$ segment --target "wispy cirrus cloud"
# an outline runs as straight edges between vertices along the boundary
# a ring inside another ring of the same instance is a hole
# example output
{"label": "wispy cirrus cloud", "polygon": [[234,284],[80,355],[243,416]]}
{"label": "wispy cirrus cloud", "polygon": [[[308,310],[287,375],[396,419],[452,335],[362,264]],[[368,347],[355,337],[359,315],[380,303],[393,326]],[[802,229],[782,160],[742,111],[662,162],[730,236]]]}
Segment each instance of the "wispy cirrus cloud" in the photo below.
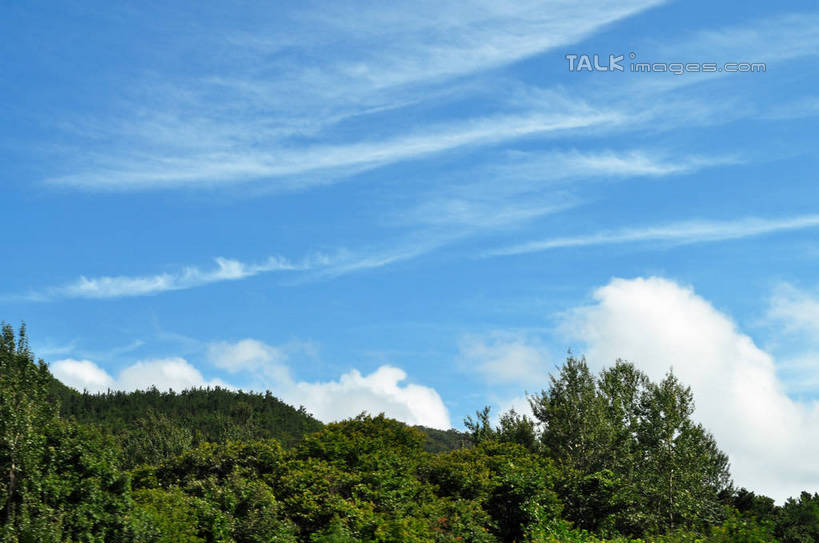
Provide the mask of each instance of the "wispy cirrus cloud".
{"label": "wispy cirrus cloud", "polygon": [[[562,99],[522,105],[512,103],[464,118],[448,113],[422,129],[389,112],[421,103],[425,107],[463,99],[473,93],[465,79],[583,38],[610,24],[660,4],[665,0],[627,0],[616,5],[598,0],[563,0],[489,3],[477,0],[458,4],[369,5],[352,7],[332,4],[309,10],[280,11],[273,27],[285,26],[288,32],[221,31],[229,38],[220,44],[220,55],[202,64],[207,68],[182,75],[142,75],[120,105],[121,112],[98,119],[78,119],[62,124],[86,136],[81,154],[68,155],[62,172],[48,178],[53,184],[91,190],[131,190],[202,187],[240,183],[264,179],[288,189],[303,188],[311,179],[282,182],[281,178],[324,171],[323,183],[366,169],[461,147],[494,144],[528,135],[612,123],[615,112],[585,108],[581,102]],[[351,132],[344,123],[366,115],[373,130]]]}
{"label": "wispy cirrus cloud", "polygon": [[75,281],[62,286],[48,288],[42,291],[30,293],[27,297],[34,301],[45,301],[53,299],[76,298],[101,299],[152,295],[169,291],[188,289],[219,282],[240,280],[264,273],[276,271],[289,271],[305,269],[305,265],[295,265],[279,257],[271,257],[261,263],[251,264],[232,259],[219,257],[215,259],[216,266],[207,270],[192,265],[178,272],[143,276],[119,276],[81,277]]}
{"label": "wispy cirrus cloud", "polygon": [[[99,170],[49,179],[50,184],[110,190],[127,190],[229,184],[263,179],[280,179],[309,173],[333,171],[338,175],[345,175],[387,164],[466,146],[488,144],[534,135],[617,123],[621,118],[614,112],[595,111],[584,104],[578,104],[576,111],[508,115],[463,121],[429,128],[425,133],[397,137],[384,141],[365,141],[334,145],[318,145],[297,149],[277,145],[262,151],[247,148],[180,155],[154,155],[120,158],[100,157]],[[311,181],[300,178],[294,181],[276,181],[281,188],[302,188]],[[328,180],[319,178],[314,183],[323,184]]]}
{"label": "wispy cirrus cloud", "polygon": [[474,232],[520,225],[538,218],[570,209],[583,201],[573,193],[573,184],[579,180],[588,181],[653,178],[658,179],[693,173],[702,169],[742,163],[745,159],[737,155],[713,156],[676,154],[668,151],[637,148],[623,151],[607,150],[596,151],[558,150],[539,152],[509,151],[488,165],[483,164],[462,174],[469,180],[462,182],[450,180],[448,186],[435,188],[434,192],[423,196],[420,202],[403,211],[390,213],[390,222],[407,225],[464,227]]}
{"label": "wispy cirrus cloud", "polygon": [[211,268],[188,266],[176,272],[139,276],[122,275],[116,276],[82,276],[76,280],[60,286],[54,286],[32,291],[22,296],[5,298],[42,302],[64,299],[113,299],[155,295],[171,291],[186,290],[223,282],[237,281],[269,273],[288,272],[288,277],[282,284],[294,284],[317,279],[335,277],[351,273],[380,268],[418,257],[443,246],[461,236],[455,235],[405,241],[397,246],[374,248],[355,252],[343,248],[332,253],[314,253],[295,263],[279,256],[272,256],[258,263],[243,262],[235,259],[220,257],[214,259],[216,266]]}
{"label": "wispy cirrus cloud", "polygon": [[805,229],[819,227],[819,215],[804,215],[802,216],[774,219],[764,219],[755,217],[723,221],[686,221],[661,225],[647,226],[597,232],[590,234],[566,237],[548,238],[488,251],[485,256],[500,256],[530,253],[557,249],[642,242],[665,242],[676,244],[701,243],[743,238],[779,232]]}
{"label": "wispy cirrus cloud", "polygon": [[[86,190],[127,191],[229,186],[256,181],[285,191],[336,182],[361,171],[466,147],[500,145],[527,136],[557,135],[579,130],[620,132],[726,121],[761,114],[753,104],[716,105],[703,98],[671,96],[669,91],[688,84],[715,81],[715,74],[637,74],[623,85],[591,85],[587,88],[532,88],[520,94],[520,84],[486,73],[527,57],[577,42],[610,24],[664,3],[660,0],[631,0],[615,5],[597,0],[555,1],[490,4],[478,1],[462,4],[356,7],[332,5],[311,11],[282,11],[275,24],[287,26],[288,32],[258,35],[244,31],[228,32],[221,55],[200,73],[169,77],[146,76],[133,85],[140,90],[122,101],[120,114],[61,123],[80,134],[87,134],[80,153],[66,148],[64,165],[47,180],[52,184]],[[809,13],[784,15],[695,33],[650,47],[659,60],[744,61],[782,62],[819,53],[818,15]],[[495,97],[479,115],[453,115],[483,87],[498,82],[510,90],[505,98]],[[452,105],[445,114],[420,128],[404,117],[414,118],[412,107],[419,104],[424,108]],[[349,120],[366,116],[368,130],[350,130]]]}
{"label": "wispy cirrus cloud", "polygon": [[[469,228],[433,236],[404,241],[396,246],[357,252],[342,249],[332,254],[316,254],[303,259],[297,265],[281,257],[271,257],[259,264],[245,263],[234,259],[216,258],[216,268],[206,270],[196,267],[188,267],[179,272],[145,276],[119,276],[83,277],[68,284],[32,292],[23,297],[31,301],[80,298],[93,299],[110,299],[153,295],[169,291],[190,289],[220,282],[240,280],[271,272],[300,272],[288,278],[290,284],[333,277],[380,268],[415,259],[448,245],[478,234],[479,230]],[[631,243],[663,242],[677,245],[721,241],[819,227],[819,214],[776,219],[746,218],[729,221],[688,221],[663,225],[607,231],[581,236],[552,238],[498,249],[484,253],[483,257],[504,256],[566,248]],[[495,228],[500,218],[487,221],[487,229]],[[495,210],[502,215],[510,210]]]}

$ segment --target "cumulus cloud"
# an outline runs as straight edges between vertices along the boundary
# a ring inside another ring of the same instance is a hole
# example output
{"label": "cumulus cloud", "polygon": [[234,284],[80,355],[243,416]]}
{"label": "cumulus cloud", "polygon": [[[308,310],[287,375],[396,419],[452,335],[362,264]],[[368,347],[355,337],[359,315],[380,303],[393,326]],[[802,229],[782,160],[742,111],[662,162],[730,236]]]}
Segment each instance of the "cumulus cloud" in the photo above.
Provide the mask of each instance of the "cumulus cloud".
{"label": "cumulus cloud", "polygon": [[206,380],[200,371],[184,359],[176,357],[175,358],[157,359],[139,362],[126,368],[119,373],[118,384],[125,390],[145,389],[154,386],[161,389],[170,389],[179,391],[196,387],[219,386],[227,386],[223,382],[217,379],[211,380]]}
{"label": "cumulus cloud", "polygon": [[594,303],[576,310],[567,317],[564,326],[568,336],[584,342],[589,363],[597,369],[612,364],[618,356],[629,360],[648,373],[652,379],[661,379],[670,367],[682,381],[693,388],[697,408],[695,417],[714,433],[720,445],[729,455],[736,484],[760,491],[780,501],[803,490],[819,487],[819,404],[797,402],[789,397],[777,376],[775,361],[771,355],[758,347],[750,337],[742,333],[734,322],[689,288],[668,280],[653,277],[628,280],[616,279],[594,292]]}
{"label": "cumulus cloud", "polygon": [[388,416],[413,425],[417,424],[440,429],[451,429],[448,411],[438,393],[432,388],[410,383],[401,384],[408,378],[406,372],[400,368],[384,365],[368,375],[362,375],[356,368],[344,374],[336,381],[315,383],[299,382],[283,392],[283,397],[293,403],[301,403],[318,418],[326,422],[355,416],[363,411],[373,414],[384,413]]}
{"label": "cumulus cloud", "polygon": [[251,378],[255,388],[265,388],[270,390],[284,401],[294,405],[302,405],[321,421],[328,422],[356,416],[364,411],[374,414],[382,413],[410,424],[420,424],[436,428],[447,429],[451,427],[448,411],[437,392],[432,388],[405,382],[408,376],[402,369],[385,364],[366,376],[356,369],[350,370],[335,381],[321,382],[298,381],[292,376],[289,358],[296,351],[305,352],[310,356],[316,356],[312,344],[295,342],[281,347],[272,346],[258,340],[248,338],[234,342],[216,342],[209,346],[208,353],[211,363],[232,373],[241,373]]}
{"label": "cumulus cloud", "polygon": [[226,342],[218,342],[210,344],[208,348],[209,359],[214,365],[231,373],[246,371],[259,372],[276,378],[280,381],[290,380],[289,370],[285,365],[287,354],[283,349],[268,345],[258,340],[247,338],[234,343]]}
{"label": "cumulus cloud", "polygon": [[525,384],[544,378],[548,371],[548,353],[539,345],[520,334],[504,332],[494,332],[486,336],[467,335],[460,339],[459,346],[459,362],[468,369],[477,371],[490,382]]}
{"label": "cumulus cloud", "polygon": [[219,386],[226,387],[225,383],[217,379],[206,380],[198,369],[185,360],[178,358],[153,359],[138,362],[123,369],[116,379],[92,361],[68,359],[55,361],[49,366],[53,375],[65,384],[80,391],[86,390],[93,393],[104,392],[109,389],[130,391],[147,389],[153,386],[161,390],[169,390],[180,391],[196,387]]}
{"label": "cumulus cloud", "polygon": [[105,371],[94,363],[88,360],[76,360],[71,358],[57,361],[50,365],[50,369],[54,376],[66,385],[81,391],[86,390],[93,393],[100,392],[105,392],[106,390],[116,388],[116,384],[113,378]]}
{"label": "cumulus cloud", "polygon": [[800,395],[815,396],[819,390],[819,350],[819,294],[784,282],[776,287],[769,301],[768,318],[769,325],[780,327],[785,333],[783,340],[774,342],[774,347],[780,355],[781,361],[776,368],[789,393]]}

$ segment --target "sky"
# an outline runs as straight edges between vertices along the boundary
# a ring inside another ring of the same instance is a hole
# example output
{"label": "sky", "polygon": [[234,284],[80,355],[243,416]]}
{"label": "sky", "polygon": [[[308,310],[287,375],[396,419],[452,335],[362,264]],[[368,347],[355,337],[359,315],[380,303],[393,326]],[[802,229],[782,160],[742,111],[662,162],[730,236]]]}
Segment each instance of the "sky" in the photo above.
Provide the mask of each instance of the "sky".
{"label": "sky", "polygon": [[596,371],[624,357],[658,380],[671,370],[694,390],[697,420],[707,427],[730,457],[735,483],[781,500],[805,490],[819,491],[819,196],[817,188],[819,17],[815,2],[602,1],[318,2],[41,2],[3,3],[0,30],[0,220],[4,235],[0,271],[0,320],[27,324],[34,350],[68,386],[91,391],[218,386],[271,392],[327,421],[379,411],[412,424],[463,429],[463,418],[485,406],[526,411],[526,395],[541,391],[570,348]]}

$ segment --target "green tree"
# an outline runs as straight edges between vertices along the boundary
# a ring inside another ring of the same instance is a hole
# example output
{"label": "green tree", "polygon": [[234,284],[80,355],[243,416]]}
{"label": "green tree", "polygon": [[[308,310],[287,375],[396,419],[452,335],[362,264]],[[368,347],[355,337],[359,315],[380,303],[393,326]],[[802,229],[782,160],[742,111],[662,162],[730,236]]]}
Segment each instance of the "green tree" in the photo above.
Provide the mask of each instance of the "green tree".
{"label": "green tree", "polygon": [[51,378],[44,361],[35,362],[29,348],[25,327],[21,326],[17,336],[11,326],[4,323],[0,332],[0,516],[3,520],[1,531],[3,541],[15,541],[19,538],[32,540],[45,535],[43,531],[52,515],[43,508],[40,497],[43,474],[43,456],[46,439],[45,430],[56,414],[56,406],[47,400]]}
{"label": "green tree", "polygon": [[487,406],[482,411],[476,411],[476,420],[469,416],[464,420],[464,424],[468,431],[471,442],[475,445],[488,441],[494,441],[506,443],[516,443],[523,446],[532,452],[539,448],[538,438],[535,421],[525,415],[520,415],[512,408],[500,416],[497,427],[493,428],[490,419],[491,407]]}
{"label": "green tree", "polygon": [[173,422],[169,417],[150,407],[145,413],[143,417],[136,420],[123,441],[123,450],[124,458],[130,467],[142,464],[158,464],[167,458],[181,454],[192,447],[194,439],[193,432],[189,429]]}
{"label": "green tree", "polygon": [[630,534],[640,534],[646,518],[645,508],[641,497],[643,484],[640,467],[644,455],[637,438],[641,420],[643,395],[649,384],[649,378],[632,364],[618,359],[613,367],[602,370],[598,379],[598,389],[604,405],[608,446],[607,471],[584,481],[585,490],[580,489],[583,495],[596,496],[596,500],[610,516],[607,527],[621,533]]}
{"label": "green tree", "polygon": [[570,356],[557,375],[551,377],[550,387],[530,399],[534,414],[541,424],[541,439],[546,453],[557,461],[564,473],[557,487],[565,505],[565,517],[579,527],[601,533],[623,532],[632,535],[673,531],[676,527],[699,528],[718,523],[724,516],[719,494],[730,487],[727,457],[719,450],[713,437],[700,425],[693,422],[694,402],[690,388],[684,387],[671,372],[657,385],[632,365],[621,360],[595,377],[584,360]]}
{"label": "green tree", "polygon": [[737,489],[739,490],[730,489],[722,493],[721,497],[724,503],[736,509],[743,517],[757,520],[761,522],[773,522],[776,518],[779,509],[772,498],[762,495],[758,495],[744,488]]}
{"label": "green tree", "polygon": [[128,520],[132,504],[130,496],[130,479],[127,473],[120,470],[119,465],[120,452],[114,440],[96,428],[56,418],[47,427],[43,455],[39,502],[39,514],[43,515],[47,512],[52,521],[48,529],[55,540],[94,543],[125,540],[128,530]]}
{"label": "green tree", "polygon": [[819,493],[810,494],[809,492],[802,492],[798,499],[789,498],[779,512],[779,517],[776,522],[775,534],[781,539],[782,543],[813,543],[819,540]]}
{"label": "green tree", "polygon": [[547,453],[561,465],[575,469],[583,473],[592,473],[605,467],[608,440],[605,419],[604,403],[598,394],[596,382],[584,358],[579,359],[569,356],[557,377],[550,376],[550,387],[529,399],[535,418],[542,424],[541,439]]}
{"label": "green tree", "polygon": [[653,509],[653,531],[672,531],[679,526],[690,527],[716,523],[721,519],[722,511],[719,494],[730,485],[727,456],[719,450],[713,437],[700,425],[690,419],[694,411],[693,395],[690,388],[682,385],[670,371],[660,384],[649,384],[641,402],[643,414],[638,430],[638,438],[644,457],[641,463],[640,477],[643,482],[645,503]]}

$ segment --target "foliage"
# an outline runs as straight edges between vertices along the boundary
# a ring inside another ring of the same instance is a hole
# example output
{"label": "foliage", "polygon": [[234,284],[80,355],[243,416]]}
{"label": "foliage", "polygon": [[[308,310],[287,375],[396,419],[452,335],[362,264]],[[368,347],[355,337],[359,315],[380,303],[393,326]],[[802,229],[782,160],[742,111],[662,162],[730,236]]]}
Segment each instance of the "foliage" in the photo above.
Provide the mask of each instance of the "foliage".
{"label": "foliage", "polygon": [[46,437],[44,430],[55,415],[55,407],[46,399],[49,376],[47,368],[42,361],[35,363],[29,348],[25,327],[21,327],[18,336],[10,325],[3,324],[0,333],[0,475],[0,517],[3,523],[1,533],[3,541],[13,541],[18,535],[33,539],[39,537],[52,514],[38,498],[42,490]]}
{"label": "foliage", "polygon": [[117,436],[126,448],[130,448],[129,465],[135,465],[144,461],[153,461],[187,446],[205,442],[246,441],[274,438],[286,446],[295,445],[305,435],[320,430],[323,425],[303,409],[296,409],[282,402],[269,393],[261,394],[227,390],[222,388],[191,389],[180,392],[161,392],[154,388],[147,390],[130,392],[116,391],[100,394],[79,393],[58,383],[52,383],[51,394],[59,400],[63,416],[76,418],[80,423],[92,423]]}
{"label": "foliage", "polygon": [[[806,493],[778,508],[770,498],[730,487],[726,460],[708,431],[692,421],[693,395],[671,372],[657,384],[622,360],[594,377],[582,359],[570,358],[542,393],[531,398],[535,419],[507,411],[493,426],[488,407],[466,421],[471,446],[464,446],[465,434],[410,427],[386,417],[364,415],[327,426],[267,395],[251,395],[215,389],[164,394],[156,391],[92,396],[64,390],[30,354],[25,333],[3,326],[0,344],[0,479],[2,527],[0,542],[262,543],[356,542],[593,543],[805,543],[819,539],[819,494]],[[63,400],[71,417],[62,418],[58,411]],[[273,434],[286,436],[284,443],[269,436]]]}
{"label": "foliage", "polygon": [[525,415],[519,415],[513,408],[501,415],[497,428],[493,428],[490,419],[491,407],[487,406],[482,410],[476,412],[476,420],[468,416],[463,422],[469,433],[469,438],[474,445],[489,441],[520,444],[530,451],[539,450],[535,421]]}
{"label": "foliage", "polygon": [[557,487],[566,506],[566,518],[582,528],[603,533],[621,533],[637,536],[672,531],[679,527],[699,530],[719,522],[722,518],[721,493],[731,487],[727,457],[719,450],[713,437],[701,426],[692,421],[694,406],[691,390],[683,386],[671,372],[660,383],[653,383],[631,364],[618,360],[614,367],[603,371],[598,378],[591,373],[585,361],[570,356],[557,376],[551,376],[551,387],[530,399],[534,414],[541,424],[541,439],[545,452],[559,463],[566,476]]}
{"label": "foliage", "polygon": [[469,446],[471,442],[468,434],[454,429],[442,430],[420,426],[414,426],[414,428],[422,432],[426,437],[423,447],[425,451],[432,453],[440,453],[455,450]]}
{"label": "foliage", "polygon": [[49,398],[50,375],[43,361],[35,363],[28,346],[24,327],[16,337],[11,326],[3,325],[0,343],[0,471],[4,476],[0,481],[0,498],[2,502],[2,542],[86,541],[90,543],[122,539],[127,530],[126,524],[130,505],[128,476],[118,466],[119,452],[115,443],[105,437],[95,428],[80,426],[57,418],[57,407]]}
{"label": "foliage", "polygon": [[779,512],[775,532],[783,543],[811,543],[819,540],[819,493],[812,494],[803,491],[798,499],[789,498]]}

